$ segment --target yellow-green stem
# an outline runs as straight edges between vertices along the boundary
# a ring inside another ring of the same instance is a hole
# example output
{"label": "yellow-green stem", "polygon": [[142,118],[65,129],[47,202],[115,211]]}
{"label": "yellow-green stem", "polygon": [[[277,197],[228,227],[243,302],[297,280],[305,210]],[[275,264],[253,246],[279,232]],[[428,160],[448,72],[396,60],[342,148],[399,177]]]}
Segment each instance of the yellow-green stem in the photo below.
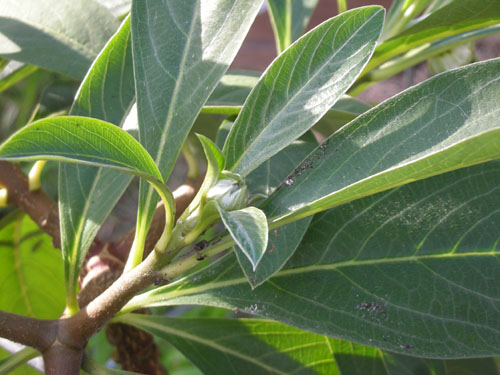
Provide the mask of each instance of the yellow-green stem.
{"label": "yellow-green stem", "polygon": [[346,11],[347,9],[347,0],[337,0],[338,14],[339,14]]}
{"label": "yellow-green stem", "polygon": [[193,154],[190,148],[190,144],[189,137],[188,139],[183,146],[181,150],[184,158],[187,164],[187,177],[191,179],[195,179],[199,177],[199,172],[198,163],[196,158]]}
{"label": "yellow-green stem", "polygon": [[43,169],[47,162],[46,160],[41,160],[36,162],[35,162],[28,175],[29,189],[31,191],[36,191],[40,189],[41,187],[41,174],[43,170]]}
{"label": "yellow-green stem", "polygon": [[[165,214],[165,224],[163,232],[160,238],[153,249],[160,254],[164,253],[166,249],[171,237],[175,214],[175,202],[171,192],[162,181],[149,179],[147,181],[155,188],[164,204]],[[142,262],[145,240],[149,227],[143,223],[141,223],[137,226],[136,233],[132,247],[125,267],[124,272],[128,272]]]}
{"label": "yellow-green stem", "polygon": [[0,207],[6,207],[8,203],[8,193],[7,189],[3,188],[0,188]]}

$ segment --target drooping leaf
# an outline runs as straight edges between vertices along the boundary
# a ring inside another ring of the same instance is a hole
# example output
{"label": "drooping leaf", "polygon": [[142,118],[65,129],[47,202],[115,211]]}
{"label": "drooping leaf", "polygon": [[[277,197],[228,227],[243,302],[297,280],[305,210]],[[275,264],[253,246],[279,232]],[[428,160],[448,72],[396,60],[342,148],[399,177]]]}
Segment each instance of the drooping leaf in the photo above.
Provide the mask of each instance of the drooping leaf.
{"label": "drooping leaf", "polygon": [[[168,0],[148,2],[140,0],[132,2],[132,47],[134,59],[140,142],[153,157],[165,180],[168,179],[183,144],[200,110],[235,56],[260,6],[261,0],[194,0],[184,1]],[[140,193],[137,232],[141,237],[149,226],[157,201],[157,197],[151,188],[141,183]]]}
{"label": "drooping leaf", "polygon": [[109,123],[97,119],[74,116],[64,116],[60,117],[43,119],[26,126],[12,136],[0,146],[0,160],[44,160],[69,161],[84,164],[111,168],[152,180],[162,180],[160,172],[149,154],[133,137],[123,130]]}
{"label": "drooping leaf", "polygon": [[[292,255],[298,246],[309,224],[311,217],[303,219],[269,231],[268,236],[268,244],[267,249],[260,262],[256,272],[253,272],[253,268],[250,262],[241,252],[237,251],[236,255],[241,266],[253,287],[260,285],[280,269]],[[318,145],[312,134],[307,133],[296,141],[265,162],[248,176],[245,181],[251,193],[256,194],[258,193],[268,195],[278,187],[281,182],[307,154]]]}
{"label": "drooping leaf", "polygon": [[37,225],[29,217],[19,213],[15,213],[4,218],[0,223],[0,310],[43,319],[57,319],[64,309],[64,280],[61,253],[52,246],[52,239],[40,230]]}
{"label": "drooping leaf", "polygon": [[207,375],[214,374],[288,374],[339,374],[331,352],[331,339],[318,335],[295,329],[276,322],[261,320],[237,319],[209,319],[205,318],[191,319],[171,318],[160,316],[152,316],[133,314],[128,314],[117,318],[120,322],[132,325],[145,330],[170,343],[176,347]]}
{"label": "drooping leaf", "polygon": [[500,322],[498,318],[500,287],[497,246],[499,239],[500,162],[495,161],[440,175],[343,205],[315,216],[299,248],[285,267],[267,282],[251,291],[232,253],[214,264],[177,282],[136,297],[125,309],[148,305],[200,304],[243,309],[253,306],[252,312],[307,330],[389,350],[407,355],[437,358],[480,357],[500,354]]}
{"label": "drooping leaf", "polygon": [[262,77],[248,98],[228,136],[223,150],[226,157],[226,169],[245,176],[269,158],[278,152],[312,127],[345,92],[357,77],[371,56],[383,24],[383,9],[379,7],[366,7],[346,12],[325,22],[308,33],[275,60]]}
{"label": "drooping leaf", "polygon": [[275,37],[278,53],[280,53],[303,34],[309,22],[311,16],[318,3],[318,0],[268,0],[269,14]]}
{"label": "drooping leaf", "polygon": [[399,35],[379,45],[376,50],[371,60],[365,69],[365,73],[378,66],[389,59],[416,47],[444,38],[490,25],[497,24],[500,22],[500,3],[496,0],[486,0],[479,2],[472,0],[455,0],[440,8],[412,26]]}
{"label": "drooping leaf", "polygon": [[255,271],[266,250],[268,239],[268,229],[266,217],[262,211],[255,207],[249,207],[233,211],[226,211],[219,207],[219,214],[225,226],[237,244],[236,251],[240,251],[247,257],[251,264],[253,271]]}
{"label": "drooping leaf", "polygon": [[0,10],[0,56],[68,74],[78,78],[82,78],[101,49],[117,28],[119,24],[106,9],[92,0],[52,0],[46,1],[27,0],[23,1],[3,1]]}
{"label": "drooping leaf", "polygon": [[334,134],[305,159],[289,177],[289,182],[276,191],[262,207],[269,219],[275,221],[281,218],[286,222],[368,195],[426,177],[494,159],[500,158],[500,123],[496,120],[500,110],[497,99],[500,94],[500,59],[475,64],[439,75],[392,98],[362,115]]}
{"label": "drooping leaf", "polygon": [[[74,294],[81,265],[90,246],[102,224],[132,179],[131,175],[108,169],[73,164],[61,163],[59,167],[59,205],[62,249],[66,259],[78,260],[68,265],[69,277],[68,293]],[[135,97],[133,70],[130,37],[130,19],[126,18],[116,33],[108,42],[94,62],[80,87],[70,112],[71,115],[92,117],[118,125],[123,125]]]}

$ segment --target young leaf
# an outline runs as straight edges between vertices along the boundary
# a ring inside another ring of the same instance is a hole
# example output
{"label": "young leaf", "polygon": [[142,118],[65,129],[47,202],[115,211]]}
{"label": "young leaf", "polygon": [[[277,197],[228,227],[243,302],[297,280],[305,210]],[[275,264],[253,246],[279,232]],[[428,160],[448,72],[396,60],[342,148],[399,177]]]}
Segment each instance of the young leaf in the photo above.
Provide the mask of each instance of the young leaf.
{"label": "young leaf", "polygon": [[408,355],[435,358],[479,357],[500,355],[500,322],[497,318],[500,307],[500,274],[497,263],[500,219],[498,212],[500,184],[500,162],[496,161],[443,174],[344,205],[316,216],[299,248],[285,267],[267,282],[252,291],[231,254],[220,261],[175,283],[135,297],[126,309],[150,305],[200,304],[242,309],[255,305],[253,312],[300,328]]}
{"label": "young leaf", "polygon": [[[200,110],[235,56],[258,11],[261,1],[257,0],[197,0],[179,1],[175,0],[153,1],[136,0],[132,4],[132,46],[134,61],[140,142],[152,156],[166,181],[169,176],[184,142]],[[145,235],[157,203],[157,197],[150,186],[141,183],[136,235],[132,252],[139,252],[144,243]]]}
{"label": "young leaf", "polygon": [[0,146],[0,160],[45,160],[68,161],[97,166],[111,168],[142,177],[151,181],[163,181],[160,172],[149,154],[135,139],[126,132],[111,124],[97,119],[73,116],[66,116],[39,120],[21,129]]}
{"label": "young leaf", "polygon": [[207,192],[217,181],[222,171],[223,171],[225,162],[224,157],[216,145],[208,138],[200,134],[197,134],[198,138],[200,141],[204,150],[208,165],[204,180],[198,192],[184,213],[180,218],[181,222],[183,220],[192,212],[197,208],[204,198]]}
{"label": "young leaf", "polygon": [[40,230],[38,226],[27,216],[16,212],[3,218],[0,223],[0,310],[43,319],[57,319],[64,309],[64,278],[60,252],[52,246],[52,239]]}
{"label": "young leaf", "polygon": [[[68,297],[76,307],[76,295],[77,279],[80,272],[80,267],[90,246],[102,224],[132,179],[131,175],[108,169],[76,164],[61,163],[59,167],[59,205],[62,249],[66,260],[77,260],[68,265]],[[115,35],[108,42],[94,62],[81,85],[70,112],[71,115],[92,117],[115,124],[123,124],[135,97],[133,70],[130,37],[130,19],[127,17]]]}
{"label": "young leaf", "polygon": [[500,158],[498,111],[500,59],[475,64],[439,75],[392,98],[362,115],[333,135],[305,159],[282,187],[275,192],[261,207],[271,221],[283,219],[287,222],[365,196],[419,179],[490,160]]}
{"label": "young leaf", "polygon": [[225,226],[238,246],[237,250],[241,251],[248,259],[251,262],[253,271],[255,271],[266,250],[268,239],[268,230],[266,216],[262,211],[254,207],[249,207],[239,210],[229,212],[219,207],[219,214]]}
{"label": "young leaf", "polygon": [[299,330],[276,322],[261,320],[239,319],[187,319],[158,316],[130,314],[118,317],[117,321],[135,326],[148,332],[168,342],[176,347],[199,368],[205,374],[257,374],[261,375],[268,374],[339,374],[337,367],[331,353],[331,345],[334,340],[329,338]]}
{"label": "young leaf", "polygon": [[373,58],[365,69],[365,73],[380,65],[389,59],[416,47],[457,34],[485,27],[489,25],[498,24],[500,21],[500,3],[496,0],[484,0],[480,2],[473,0],[454,0],[449,4],[437,10],[421,20],[406,30],[401,34],[383,43],[378,46]]}
{"label": "young leaf", "polygon": [[278,54],[287,48],[303,34],[309,22],[311,16],[319,0],[268,0],[269,10],[269,14],[275,37]]}
{"label": "young leaf", "polygon": [[[251,262],[239,251],[235,251],[239,262],[245,274],[254,288],[263,283],[275,273],[279,271],[297,248],[307,228],[312,217],[308,217],[303,219],[269,231],[268,236],[268,244],[267,249],[259,264],[259,266],[254,273]],[[272,193],[301,160],[312,150],[317,146],[317,142],[312,134],[309,132],[265,162],[250,174],[245,181],[250,191],[254,194],[258,193],[268,195]]]}
{"label": "young leaf", "polygon": [[345,92],[354,81],[371,56],[382,28],[384,12],[381,7],[366,7],[346,12],[325,22],[308,33],[300,39],[275,60],[262,77],[248,98],[228,136],[223,150],[226,157],[226,169],[245,176],[266,160],[278,152],[312,127]]}
{"label": "young leaf", "polygon": [[0,8],[0,56],[10,59],[35,65],[81,78],[85,75],[90,65],[106,42],[112,35],[119,25],[112,15],[103,7],[92,0],[25,0],[23,1],[5,1]]}

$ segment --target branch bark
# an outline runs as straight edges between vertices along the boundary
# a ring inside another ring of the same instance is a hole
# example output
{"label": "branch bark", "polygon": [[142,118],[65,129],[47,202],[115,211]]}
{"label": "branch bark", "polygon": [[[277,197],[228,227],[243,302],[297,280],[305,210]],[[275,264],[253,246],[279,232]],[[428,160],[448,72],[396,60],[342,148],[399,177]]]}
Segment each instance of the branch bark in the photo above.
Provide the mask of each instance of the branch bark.
{"label": "branch bark", "polygon": [[32,347],[43,353],[54,341],[57,335],[57,321],[47,320],[42,320],[1,311],[0,312],[0,336],[15,342]]}
{"label": "branch bark", "polygon": [[4,161],[0,161],[0,185],[8,190],[8,198],[9,202],[14,204],[30,216],[38,224],[40,228],[52,237],[54,246],[60,249],[60,237],[58,211],[57,204],[41,190],[33,192],[29,190],[27,177],[18,166],[12,163]]}

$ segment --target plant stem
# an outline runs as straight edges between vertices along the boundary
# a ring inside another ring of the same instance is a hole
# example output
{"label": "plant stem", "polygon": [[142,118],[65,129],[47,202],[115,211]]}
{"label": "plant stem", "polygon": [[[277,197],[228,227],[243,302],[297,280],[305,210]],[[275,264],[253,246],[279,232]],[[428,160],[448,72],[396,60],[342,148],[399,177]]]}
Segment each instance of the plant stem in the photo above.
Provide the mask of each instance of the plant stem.
{"label": "plant stem", "polygon": [[347,0],[337,0],[338,14],[339,14],[346,11],[347,9]]}
{"label": "plant stem", "polygon": [[39,356],[40,354],[38,351],[30,347],[27,347],[11,355],[7,358],[0,365],[0,374],[7,374],[11,372],[20,366],[24,364],[30,360]]}
{"label": "plant stem", "polygon": [[187,165],[187,178],[190,179],[194,179],[198,178],[199,174],[199,172],[198,163],[196,158],[191,150],[191,141],[189,137],[188,138],[183,146],[181,150]]}
{"label": "plant stem", "polygon": [[57,204],[41,190],[33,192],[29,190],[28,179],[18,166],[12,163],[4,161],[0,161],[0,186],[6,189],[8,193],[8,198],[9,202],[14,204],[26,213],[38,224],[41,229],[51,236],[55,247],[60,248],[60,236]]}
{"label": "plant stem", "polygon": [[30,192],[31,191],[36,191],[40,189],[41,187],[41,174],[45,165],[46,165],[47,161],[43,160],[42,160],[35,162],[29,173],[29,178],[28,182]]}
{"label": "plant stem", "polygon": [[0,336],[12,341],[28,346],[30,346],[41,352],[51,345],[57,334],[57,321],[43,320],[33,318],[10,313],[2,311],[0,311]]}

